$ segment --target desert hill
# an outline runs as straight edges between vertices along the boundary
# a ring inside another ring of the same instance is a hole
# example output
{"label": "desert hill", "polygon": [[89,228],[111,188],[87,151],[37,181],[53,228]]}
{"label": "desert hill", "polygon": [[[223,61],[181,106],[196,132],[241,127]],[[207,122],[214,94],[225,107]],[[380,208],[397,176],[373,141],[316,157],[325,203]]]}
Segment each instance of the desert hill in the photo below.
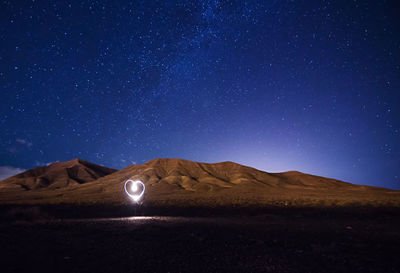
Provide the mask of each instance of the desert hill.
{"label": "desert hill", "polygon": [[47,166],[43,166],[32,169],[6,179],[0,182],[0,191],[21,190],[27,191],[41,189],[57,189],[69,186],[82,184],[96,180],[99,178],[112,173],[116,171],[116,170],[98,165],[79,159],[72,159],[74,160],[63,162],[56,162]]}
{"label": "desert hill", "polygon": [[[275,204],[282,205],[333,205],[356,204],[400,204],[400,192],[376,187],[356,185],[333,179],[296,172],[269,173],[231,162],[225,162],[210,164],[178,159],[154,159],[142,165],[133,165],[99,178],[91,183],[73,183],[68,187],[49,187],[39,190],[23,191],[13,196],[0,189],[0,203],[71,203],[108,204],[128,204],[133,203],[126,195],[123,189],[124,182],[128,179],[139,179],[146,185],[146,191],[142,203],[150,205],[163,206],[246,206]],[[7,179],[0,184],[15,183]],[[66,182],[58,182],[54,175],[54,183],[66,184]],[[24,176],[18,178],[21,184]]]}

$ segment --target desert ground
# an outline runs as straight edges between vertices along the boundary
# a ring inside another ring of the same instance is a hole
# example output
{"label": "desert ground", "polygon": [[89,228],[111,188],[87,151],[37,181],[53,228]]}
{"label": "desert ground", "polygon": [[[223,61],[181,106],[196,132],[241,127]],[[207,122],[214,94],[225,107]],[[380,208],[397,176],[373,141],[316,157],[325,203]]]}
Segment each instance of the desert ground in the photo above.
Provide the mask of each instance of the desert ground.
{"label": "desert ground", "polygon": [[2,272],[400,272],[400,261],[397,256],[400,251],[400,213],[398,209],[367,208],[315,209],[290,209],[278,208],[261,211],[250,215],[242,211],[237,215],[197,217],[143,216],[115,218],[58,219],[41,216],[40,208],[22,209],[13,212],[8,206],[8,218],[3,218],[0,225],[0,236]]}

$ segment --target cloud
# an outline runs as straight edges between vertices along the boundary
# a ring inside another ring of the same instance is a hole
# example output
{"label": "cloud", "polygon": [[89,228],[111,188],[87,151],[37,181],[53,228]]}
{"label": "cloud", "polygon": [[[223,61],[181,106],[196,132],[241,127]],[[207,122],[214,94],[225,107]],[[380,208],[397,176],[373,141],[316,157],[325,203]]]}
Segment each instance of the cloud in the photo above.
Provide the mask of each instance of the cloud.
{"label": "cloud", "polygon": [[[121,162],[124,163],[128,162],[128,161],[124,159],[120,159]],[[130,161],[131,164],[137,164],[136,161]]]}
{"label": "cloud", "polygon": [[5,149],[9,152],[14,154],[15,153],[21,152],[27,148],[31,148],[33,145],[33,143],[25,139],[21,138],[16,138],[14,142],[8,147]]}
{"label": "cloud", "polygon": [[60,162],[58,159],[57,161],[53,161],[49,162],[45,163],[47,162],[43,162],[37,161],[35,162],[36,166],[48,166],[54,163]]}
{"label": "cloud", "polygon": [[26,139],[18,138],[16,140],[17,143],[24,145],[28,147],[31,147],[33,144],[27,140]]}
{"label": "cloud", "polygon": [[0,166],[0,181],[12,176],[16,175],[17,174],[25,171],[25,169],[18,168],[9,166]]}

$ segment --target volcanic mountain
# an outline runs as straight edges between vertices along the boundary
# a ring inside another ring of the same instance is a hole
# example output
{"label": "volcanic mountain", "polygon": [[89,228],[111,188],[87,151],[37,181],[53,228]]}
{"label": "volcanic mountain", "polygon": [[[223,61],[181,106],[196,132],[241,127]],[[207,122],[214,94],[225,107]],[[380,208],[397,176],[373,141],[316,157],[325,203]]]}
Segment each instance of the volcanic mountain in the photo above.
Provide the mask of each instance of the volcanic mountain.
{"label": "volcanic mountain", "polygon": [[[41,181],[34,184],[27,175],[17,175],[19,183],[12,179],[6,179],[0,184],[26,185],[34,190],[22,191],[15,195],[6,193],[7,188],[3,187],[0,191],[0,202],[7,203],[72,203],[109,204],[127,204],[132,203],[123,190],[124,184],[127,179],[140,180],[146,185],[146,191],[142,200],[143,204],[159,206],[238,206],[269,205],[332,205],[355,204],[370,204],[379,205],[384,203],[399,204],[400,198],[400,192],[376,187],[357,185],[333,179],[316,176],[293,171],[280,173],[269,173],[231,162],[225,162],[212,164],[202,163],[179,159],[156,159],[141,165],[131,165],[117,172],[80,160],[58,163],[57,168],[62,175],[58,175],[53,171],[50,186],[37,190],[31,185],[42,185]],[[96,178],[85,167],[92,166],[91,171],[97,166],[97,170],[103,170],[102,175],[98,174],[98,179],[89,183],[81,183],[82,175],[79,180],[71,180],[71,171],[68,171],[71,162],[83,162],[82,171],[76,173],[87,173],[83,177],[93,180]]]}
{"label": "volcanic mountain", "polygon": [[43,166],[32,169],[3,180],[0,184],[0,191],[21,190],[30,190],[47,189],[52,190],[74,185],[82,184],[96,180],[99,178],[112,173],[116,171],[116,170],[98,165],[79,159],[72,159],[74,160],[63,162],[56,162],[47,166]]}

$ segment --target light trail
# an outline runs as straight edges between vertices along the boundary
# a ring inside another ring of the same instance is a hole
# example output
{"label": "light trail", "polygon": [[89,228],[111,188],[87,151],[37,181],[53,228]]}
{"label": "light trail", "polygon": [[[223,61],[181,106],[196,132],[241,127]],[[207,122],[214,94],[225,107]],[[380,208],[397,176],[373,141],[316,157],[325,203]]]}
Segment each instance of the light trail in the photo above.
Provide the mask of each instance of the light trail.
{"label": "light trail", "polygon": [[127,180],[124,185],[124,189],[127,195],[136,202],[137,202],[141,199],[144,194],[145,190],[145,186],[144,183],[139,180]]}

